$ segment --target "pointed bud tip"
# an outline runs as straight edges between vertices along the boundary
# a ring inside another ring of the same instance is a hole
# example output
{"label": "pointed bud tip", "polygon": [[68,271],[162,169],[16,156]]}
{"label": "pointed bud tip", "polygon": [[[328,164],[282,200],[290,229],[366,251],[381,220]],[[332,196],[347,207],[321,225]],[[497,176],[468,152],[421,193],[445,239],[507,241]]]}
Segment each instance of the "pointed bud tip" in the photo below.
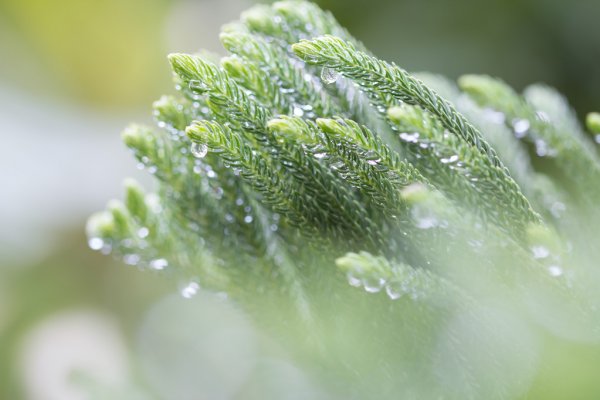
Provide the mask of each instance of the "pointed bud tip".
{"label": "pointed bud tip", "polygon": [[143,138],[141,131],[141,127],[135,124],[131,124],[125,128],[122,132],[121,137],[126,146],[131,147],[136,147],[140,143]]}
{"label": "pointed bud tip", "polygon": [[183,53],[171,53],[167,55],[167,57],[168,61],[173,65],[181,60],[186,55]]}
{"label": "pointed bud tip", "polygon": [[109,237],[114,230],[114,221],[111,213],[106,211],[102,211],[93,214],[89,217],[86,223],[85,231],[88,238],[102,238]]}
{"label": "pointed bud tip", "polygon": [[331,133],[333,132],[337,132],[340,130],[340,126],[338,122],[336,120],[328,118],[317,118],[316,122],[319,127],[322,131]]}
{"label": "pointed bud tip", "polygon": [[224,31],[219,34],[219,39],[222,44],[227,48],[227,45],[230,44],[234,43],[239,42],[239,39],[245,34],[243,33],[238,31],[234,31],[228,30],[230,31]]}
{"label": "pointed bud tip", "polygon": [[285,134],[290,135],[296,135],[300,133],[299,129],[293,121],[292,117],[281,116],[280,118],[273,118],[267,122],[267,126],[270,131],[274,131]]}
{"label": "pointed bud tip", "polygon": [[207,140],[206,136],[209,134],[209,129],[207,125],[207,122],[195,121],[185,129],[185,132],[188,137],[191,140],[198,143],[205,144]]}
{"label": "pointed bud tip", "polygon": [[226,56],[221,59],[221,65],[231,74],[232,72],[236,72],[242,70],[244,65],[243,61],[238,57],[234,56]]}
{"label": "pointed bud tip", "polygon": [[558,233],[553,229],[545,225],[537,223],[530,223],[526,229],[526,235],[527,241],[530,246],[543,246],[555,254],[560,254],[562,251],[562,241]]}
{"label": "pointed bud tip", "polygon": [[587,115],[586,120],[586,124],[591,133],[600,134],[600,113],[598,112],[592,112]]}
{"label": "pointed bud tip", "polygon": [[358,269],[357,267],[361,267],[357,259],[357,254],[353,253],[348,253],[343,256],[336,259],[335,263],[338,268],[345,272]]}
{"label": "pointed bud tip", "polygon": [[131,178],[125,178],[123,182],[123,186],[124,186],[126,190],[130,190],[142,191],[142,188],[140,184],[135,179]]}
{"label": "pointed bud tip", "polygon": [[314,47],[311,41],[306,39],[303,39],[298,42],[291,45],[292,51],[297,55],[302,58],[306,57],[310,54],[314,54]]}
{"label": "pointed bud tip", "polygon": [[241,20],[245,23],[253,27],[258,28],[264,28],[268,27],[271,23],[272,9],[268,6],[263,4],[259,4],[247,10],[241,14]]}
{"label": "pointed bud tip", "polygon": [[420,203],[424,201],[428,198],[430,193],[430,189],[425,185],[421,183],[412,183],[402,189],[400,193],[402,198],[409,204],[413,204]]}
{"label": "pointed bud tip", "polygon": [[403,107],[397,106],[392,106],[394,107],[390,107],[387,111],[387,114],[388,118],[394,122],[397,122],[402,120],[406,115],[406,111]]}

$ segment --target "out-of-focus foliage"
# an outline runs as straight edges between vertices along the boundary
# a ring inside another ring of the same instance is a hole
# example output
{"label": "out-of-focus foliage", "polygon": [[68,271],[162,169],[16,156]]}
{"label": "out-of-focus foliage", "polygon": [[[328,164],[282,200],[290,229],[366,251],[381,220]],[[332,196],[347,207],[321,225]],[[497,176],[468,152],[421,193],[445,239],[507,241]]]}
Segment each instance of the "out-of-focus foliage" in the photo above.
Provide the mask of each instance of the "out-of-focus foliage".
{"label": "out-of-focus foliage", "polygon": [[600,105],[600,65],[597,61],[600,57],[600,34],[597,28],[597,19],[600,14],[600,2],[593,0],[576,0],[568,2],[560,0],[521,0],[517,1],[491,0],[485,2],[474,0],[456,0],[450,4],[443,0],[376,0],[318,0],[317,3],[333,12],[341,23],[348,28],[375,53],[385,59],[394,60],[409,70],[427,69],[454,78],[466,73],[482,73],[502,77],[514,87],[521,89],[532,82],[546,82],[566,94],[570,101],[580,113],[589,112]]}
{"label": "out-of-focus foliage", "polygon": [[[49,1],[39,0],[4,0],[0,5],[2,23],[6,24],[5,40],[0,41],[12,55],[3,59],[2,78],[17,82],[23,87],[37,91],[43,90],[77,98],[83,101],[118,107],[136,105],[164,87],[165,80],[155,80],[157,76],[165,75],[166,69],[162,55],[164,47],[163,20],[170,2],[165,0],[141,1],[126,1],[110,0],[101,2],[90,0],[79,1],[71,0]],[[6,39],[11,31],[20,33],[21,46],[12,49]]]}
{"label": "out-of-focus foliage", "polygon": [[[2,274],[0,320],[0,397],[13,399],[26,398],[30,388],[23,387],[23,377],[24,371],[37,367],[23,364],[22,354],[25,349],[24,336],[44,321],[63,311],[77,311],[110,310],[116,318],[125,323],[120,328],[129,333],[135,332],[140,316],[151,302],[167,290],[164,280],[148,274],[144,277],[135,271],[121,268],[104,257],[91,256],[83,250],[84,241],[78,232],[60,232],[70,244],[26,268],[11,268],[4,264]],[[71,351],[65,349],[62,357],[53,360],[55,377],[62,373],[67,375],[70,371],[61,371],[63,361]],[[41,387],[55,387],[63,382],[49,382],[42,376],[35,379]],[[89,352],[102,351],[102,343],[97,343],[97,349],[89,349]],[[70,344],[75,351],[83,351],[75,342]],[[46,355],[40,354],[40,360],[52,362]],[[85,368],[85,362],[78,366],[74,363],[74,368]],[[114,368],[123,369],[123,366],[114,365]]]}
{"label": "out-of-focus foliage", "polygon": [[[251,369],[223,368],[241,360],[226,350],[235,347],[209,339],[198,344],[170,326],[186,326],[190,332],[212,335],[203,329],[209,324],[225,340],[231,337],[220,334],[231,326],[220,323],[217,314],[229,312],[199,292],[193,299],[161,302],[144,318],[146,308],[179,273],[139,274],[108,258],[89,256],[80,237],[83,214],[100,206],[106,196],[94,194],[116,190],[109,182],[124,174],[116,149],[110,151],[112,125],[123,124],[114,114],[131,115],[130,108],[142,106],[168,88],[169,76],[165,51],[191,51],[204,46],[217,51],[216,26],[234,16],[247,0],[69,1],[33,1],[1,0],[0,5],[0,68],[2,159],[0,166],[3,216],[12,216],[2,223],[2,254],[9,250],[11,257],[0,261],[0,398],[50,398],[69,373],[60,366],[82,367],[68,362],[73,353],[93,359],[110,351],[101,337],[106,331],[79,319],[87,331],[66,323],[60,331],[66,339],[54,343],[52,335],[44,337],[55,358],[32,344],[30,334],[46,333],[48,323],[64,323],[63,314],[78,310],[109,313],[123,331],[134,359],[133,368],[142,370],[158,394],[177,386],[182,394],[198,397],[193,374],[179,374],[183,367],[204,368],[213,379],[201,394],[214,397],[239,384],[242,398],[320,398],[310,379],[282,358],[281,348],[270,348]],[[569,117],[552,94],[536,85],[523,93],[529,102],[561,118],[553,121],[568,131],[589,111],[600,107],[599,39],[596,21],[600,3],[594,0],[453,1],[427,0],[318,0],[378,56],[396,61],[409,70],[429,70],[455,78],[465,72],[499,75],[518,90],[533,81],[545,81],[568,95],[580,118]],[[534,208],[547,220],[567,202],[555,186],[569,180],[556,175],[553,158],[536,156],[536,141],[532,135],[515,142],[505,126],[491,121],[466,102],[458,110],[479,127],[487,142],[502,155],[502,160]],[[597,398],[599,346],[542,333],[533,341],[542,348],[528,399]],[[354,330],[367,344],[375,340],[363,320],[370,320],[376,307],[364,306],[364,313],[350,300],[346,315],[355,315],[354,323],[341,324],[344,305],[331,306],[332,323],[321,334],[333,336],[332,350],[340,337],[361,351],[354,359],[367,363],[369,346],[341,333]],[[96,398],[135,399],[146,390],[104,387],[93,375],[74,377],[73,382],[96,393]],[[253,67],[233,57],[222,62],[228,73],[254,84],[253,89],[269,98],[276,81],[254,79]],[[577,222],[565,217],[561,221],[584,250],[579,258],[589,261],[590,240],[595,234],[589,221]],[[403,107],[389,110],[390,121],[403,129],[419,130],[422,112],[417,108]],[[432,184],[439,185],[453,178],[444,189],[456,197],[469,188],[440,165],[432,165],[440,174],[430,174]],[[188,297],[207,284],[193,268],[184,273],[181,292]],[[336,124],[322,124],[318,129],[329,129],[324,146],[328,152],[346,151],[336,146],[342,135]],[[435,77],[418,75],[446,99],[454,100],[455,89]],[[339,108],[310,97],[312,106],[322,115],[342,114]],[[600,143],[599,114],[589,114],[589,130]],[[428,164],[418,156],[418,142],[404,155],[413,163]],[[402,196],[369,192],[381,204]],[[30,234],[27,246],[14,246],[4,238],[26,238]],[[275,306],[272,320],[260,326],[278,326],[281,311]],[[371,168],[358,158],[354,166],[364,173]],[[325,306],[331,300],[327,294],[311,300]],[[412,314],[403,311],[393,316],[404,323]],[[107,369],[121,375],[125,367],[116,363]],[[354,131],[356,140],[369,139],[363,129]],[[458,275],[467,282],[481,275],[464,273]],[[136,387],[139,380],[123,374],[122,378]],[[400,278],[405,264],[399,263],[393,269]],[[267,315],[271,303],[255,307]],[[322,266],[329,271],[336,254]],[[203,313],[208,304],[219,312]],[[111,114],[97,112],[100,107],[112,109]],[[248,330],[244,322],[231,329]],[[348,259],[368,261],[359,254]],[[256,347],[256,337],[244,340]],[[215,367],[200,362],[215,359]],[[379,261],[367,263],[378,270]],[[169,327],[159,322],[170,317]],[[170,349],[159,354],[149,349]],[[389,182],[378,181],[384,191]],[[38,370],[47,361],[51,368]],[[91,162],[92,151],[99,162]],[[242,384],[240,373],[248,374]],[[69,398],[59,390],[61,400]],[[481,285],[481,293],[491,286]]]}
{"label": "out-of-focus foliage", "polygon": [[[222,30],[221,41],[231,55],[220,60],[211,55],[169,55],[178,94],[161,98],[153,104],[157,128],[131,124],[122,137],[141,165],[159,182],[156,193],[147,193],[136,183],[128,180],[124,202],[112,201],[107,210],[91,217],[87,226],[90,248],[121,257],[126,264],[183,276],[189,281],[180,291],[184,297],[194,297],[201,287],[228,297],[251,316],[259,330],[277,341],[329,398],[379,398],[516,399],[528,394],[542,396],[548,384],[547,363],[557,349],[586,346],[590,354],[598,354],[600,338],[600,272],[597,268],[598,244],[600,160],[591,135],[596,131],[596,114],[590,114],[586,133],[561,94],[545,86],[533,85],[520,94],[495,78],[465,75],[456,84],[437,75],[420,74],[418,79],[396,65],[377,58],[335,21],[332,15],[305,1],[291,1],[255,6]],[[576,369],[589,387],[572,388],[570,394],[599,395],[600,391],[589,378],[586,358],[567,358],[566,363]],[[238,396],[243,396],[245,386],[239,382]],[[167,322],[169,332],[179,328]]]}

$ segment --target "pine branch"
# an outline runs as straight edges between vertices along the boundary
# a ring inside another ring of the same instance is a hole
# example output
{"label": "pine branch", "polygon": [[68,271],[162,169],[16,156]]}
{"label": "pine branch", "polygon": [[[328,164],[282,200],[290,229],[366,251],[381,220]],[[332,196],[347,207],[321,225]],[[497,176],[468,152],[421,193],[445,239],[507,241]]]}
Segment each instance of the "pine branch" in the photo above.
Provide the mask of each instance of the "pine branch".
{"label": "pine branch", "polygon": [[[298,44],[293,46],[294,51],[303,59],[309,63],[335,69],[354,80],[369,93],[374,93],[379,98],[381,93],[393,96],[395,100],[420,106],[439,118],[444,127],[463,139],[468,144],[480,151],[489,158],[491,165],[487,170],[509,195],[512,200],[511,206],[530,221],[539,221],[539,216],[534,212],[529,203],[496,155],[495,151],[484,141],[479,133],[466,118],[459,114],[452,105],[417,80],[411,77],[403,70],[355,50],[353,46],[337,38],[328,35],[312,41],[302,41]],[[381,107],[388,107],[393,104],[385,103]]]}
{"label": "pine branch", "polygon": [[[304,40],[293,46],[293,51],[302,59],[310,64],[334,69],[354,80],[369,93],[380,94],[388,94],[398,101],[420,106],[438,117],[445,127],[458,136],[487,155],[495,167],[503,169],[502,165],[495,153],[482,138],[479,132],[461,115],[455,110],[453,106],[419,81],[413,78],[404,70],[356,50],[353,45],[333,36],[324,36],[311,40]],[[383,111],[394,104],[383,104]]]}
{"label": "pine branch", "polygon": [[[224,26],[221,40],[230,55],[220,60],[212,55],[170,54],[176,92],[153,103],[156,129],[132,124],[122,136],[142,167],[157,180],[156,193],[146,194],[137,183],[127,180],[124,201],[112,201],[105,211],[90,218],[87,228],[91,248],[118,256],[126,263],[182,278],[208,290],[223,291],[304,367],[320,367],[326,382],[352,383],[353,396],[368,398],[420,397],[490,398],[490,393],[504,393],[515,381],[511,377],[494,386],[486,378],[520,366],[513,343],[534,329],[563,338],[592,341],[600,338],[595,264],[600,246],[596,246],[598,213],[594,208],[600,167],[597,152],[564,98],[552,89],[538,85],[529,87],[522,98],[500,82],[484,77],[463,77],[460,92],[455,84],[439,76],[411,75],[394,64],[377,59],[336,22],[331,14],[304,0],[254,6],[240,21]],[[431,363],[432,353],[438,363],[455,356],[461,387],[452,393]],[[522,325],[513,336],[504,336],[507,325],[495,313],[508,315]],[[600,143],[600,115],[592,112],[587,118],[587,127]],[[526,143],[550,160],[556,175],[530,156]],[[585,199],[587,209],[568,202],[566,194]],[[470,341],[481,334],[486,339],[484,352]]]}
{"label": "pine branch", "polygon": [[557,163],[562,171],[567,175],[578,188],[578,192],[584,195],[587,201],[591,204],[597,200],[599,195],[596,183],[600,178],[600,162],[597,155],[588,146],[584,146],[571,131],[562,131],[541,115],[537,113],[535,109],[503,82],[489,77],[468,75],[463,77],[459,80],[460,87],[469,94],[478,103],[495,109],[503,113],[506,117],[506,122],[515,132],[518,137],[534,145],[536,154],[541,157],[546,157]]}
{"label": "pine branch", "polygon": [[279,47],[251,35],[242,33],[221,33],[221,42],[228,51],[241,57],[256,66],[252,74],[257,79],[270,81],[277,89],[271,93],[281,93],[283,97],[288,98],[289,109],[284,112],[297,116],[302,116],[306,113],[306,117],[338,115],[344,112],[325,92],[320,90],[319,84],[304,71],[289,57],[287,52]]}
{"label": "pine branch", "polygon": [[362,287],[366,292],[374,293],[384,290],[390,300],[397,300],[403,297],[407,297],[414,301],[425,301],[439,304],[441,299],[451,299],[465,304],[472,301],[453,284],[425,269],[412,267],[402,263],[393,263],[381,256],[374,256],[366,252],[348,253],[336,260],[336,266],[345,273],[351,286]]}

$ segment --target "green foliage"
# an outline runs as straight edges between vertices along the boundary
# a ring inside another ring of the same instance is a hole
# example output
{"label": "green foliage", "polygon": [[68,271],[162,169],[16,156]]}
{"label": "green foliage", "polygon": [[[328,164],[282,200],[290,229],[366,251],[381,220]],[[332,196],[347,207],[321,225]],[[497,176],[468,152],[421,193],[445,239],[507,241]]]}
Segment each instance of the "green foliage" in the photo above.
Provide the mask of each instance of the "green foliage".
{"label": "green foliage", "polygon": [[[431,75],[414,76],[393,64],[377,59],[335,22],[331,15],[306,2],[294,1],[257,6],[243,15],[240,22],[225,26],[220,40],[231,55],[217,63],[201,55],[170,54],[178,95],[164,96],[153,105],[158,128],[133,125],[123,133],[123,141],[158,182],[157,193],[145,194],[135,182],[127,181],[125,203],[111,202],[107,211],[93,216],[87,225],[91,248],[122,257],[126,263],[176,273],[210,290],[224,291],[285,344],[291,355],[316,370],[327,366],[332,391],[351,382],[360,398],[397,398],[398,393],[419,398],[512,398],[525,393],[536,372],[537,349],[520,350],[539,329],[565,340],[599,342],[598,273],[592,262],[598,253],[597,238],[600,165],[594,145],[561,95],[544,86],[530,86],[522,97],[500,81],[485,77],[465,76],[458,81],[463,93],[453,83]],[[586,121],[591,134],[600,132],[598,114],[591,113]],[[379,339],[365,343],[374,334]]]}

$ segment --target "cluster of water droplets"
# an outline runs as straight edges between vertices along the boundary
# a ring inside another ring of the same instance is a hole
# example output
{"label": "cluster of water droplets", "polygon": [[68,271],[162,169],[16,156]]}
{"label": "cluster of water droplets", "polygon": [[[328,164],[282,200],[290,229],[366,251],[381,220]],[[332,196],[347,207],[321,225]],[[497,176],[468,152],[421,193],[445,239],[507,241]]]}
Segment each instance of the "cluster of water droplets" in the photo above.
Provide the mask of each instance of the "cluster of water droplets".
{"label": "cluster of water droplets", "polygon": [[95,251],[98,251],[105,255],[107,255],[111,253],[112,249],[112,245],[109,241],[99,237],[90,237],[88,240],[88,244],[89,248]]}
{"label": "cluster of water droplets", "polygon": [[358,264],[352,267],[346,274],[348,282],[351,286],[362,288],[368,293],[377,293],[384,291],[391,300],[396,300],[406,296],[413,300],[423,297],[423,292],[420,288],[420,284],[417,271],[409,267],[404,266],[392,271],[392,275],[383,274],[373,271],[368,271],[362,266]]}
{"label": "cluster of water droplets", "polygon": [[155,252],[150,250],[149,244],[146,240],[150,234],[150,230],[146,227],[140,227],[135,233],[135,237],[118,240],[103,238],[97,236],[93,236],[88,239],[88,246],[93,250],[98,251],[105,255],[112,254],[120,256],[125,264],[142,268],[147,268],[158,271],[166,269],[169,265],[168,259],[161,257],[155,257],[150,254]]}
{"label": "cluster of water droplets", "polygon": [[[536,155],[540,157],[554,157],[557,155],[558,151],[554,148],[545,140],[543,138],[537,137],[531,131],[532,126],[530,120],[523,118],[517,118],[509,122],[514,135],[517,139],[522,139],[528,136],[532,136],[534,146]],[[484,109],[485,117],[490,121],[502,125],[506,123],[506,116],[501,112],[490,109]],[[537,111],[535,115],[535,119],[544,123],[550,122],[550,117],[544,111]]]}
{"label": "cluster of water droplets", "polygon": [[158,170],[158,167],[152,162],[148,156],[143,155],[143,156],[139,158],[139,163],[138,161],[137,168],[140,170],[147,170],[147,172],[151,174],[155,174]]}
{"label": "cluster of water droplets", "polygon": [[[161,255],[155,244],[158,227],[139,226],[135,227],[132,223],[132,229],[131,234],[125,237],[105,237],[97,233],[97,229],[91,228],[88,239],[88,245],[92,250],[100,252],[105,255],[111,254],[122,259],[125,264],[154,270],[165,270],[169,265],[169,261]],[[145,199],[149,212],[156,215],[162,212],[162,205],[157,195],[153,193],[147,195]]]}
{"label": "cluster of water droplets", "polygon": [[[240,196],[235,199],[235,204],[241,211],[240,215],[241,221],[246,224],[250,224],[254,221],[253,208],[245,202],[244,198]],[[231,213],[225,213],[225,221],[228,223],[233,224],[237,223],[237,218]]]}
{"label": "cluster of water droplets", "polygon": [[191,280],[183,283],[182,283],[179,288],[179,292],[182,297],[187,299],[191,299],[192,298],[200,291],[201,287],[198,280],[194,279]]}
{"label": "cluster of water droplets", "polygon": [[545,140],[538,138],[536,138],[534,142],[536,154],[540,157],[555,157],[558,153],[558,151],[554,148],[549,145]]}
{"label": "cluster of water droplets", "polygon": [[[454,153],[451,149],[434,141],[422,138],[419,132],[400,132],[398,135],[399,139],[408,144],[411,154],[417,159],[422,159],[424,154],[431,153],[442,164],[446,166],[451,170],[456,170],[467,175],[467,177],[470,177],[469,171],[467,170],[463,161],[461,161],[459,155]],[[428,168],[431,173],[435,173],[434,165],[425,165],[424,168]],[[445,132],[444,135],[447,136],[449,132]]]}
{"label": "cluster of water droplets", "polygon": [[[555,157],[558,153],[556,149],[551,146],[547,141],[540,137],[532,136],[536,155],[540,157]],[[521,139],[531,134],[531,124],[529,120],[525,119],[514,119],[511,123],[514,134],[516,138]],[[536,115],[536,119],[547,122],[549,117],[543,112],[538,112]]]}
{"label": "cluster of water droplets", "polygon": [[291,110],[291,115],[295,117],[303,118],[308,119],[313,119],[317,116],[313,110],[313,106],[309,104],[294,104]]}
{"label": "cluster of water droplets", "polygon": [[531,126],[530,122],[526,119],[515,119],[512,123],[513,132],[515,137],[519,139],[521,139],[528,135]]}
{"label": "cluster of water droplets", "polygon": [[548,247],[541,244],[531,245],[530,250],[532,255],[534,259],[538,260],[546,269],[549,275],[553,277],[562,277],[565,273],[560,256],[553,253]]}

